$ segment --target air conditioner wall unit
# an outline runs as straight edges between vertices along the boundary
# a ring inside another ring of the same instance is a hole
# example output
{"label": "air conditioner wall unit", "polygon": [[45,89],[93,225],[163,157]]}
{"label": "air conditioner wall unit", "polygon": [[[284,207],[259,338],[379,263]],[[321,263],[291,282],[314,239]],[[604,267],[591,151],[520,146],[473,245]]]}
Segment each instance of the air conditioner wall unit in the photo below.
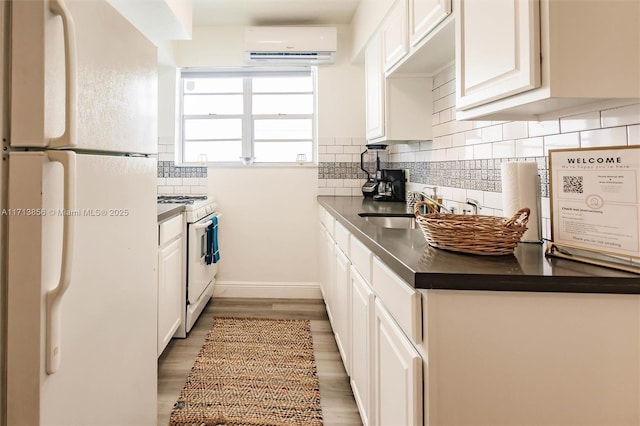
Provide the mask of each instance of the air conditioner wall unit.
{"label": "air conditioner wall unit", "polygon": [[335,59],[337,43],[337,32],[335,27],[247,27],[245,33],[245,62],[253,64],[320,64],[333,63]]}

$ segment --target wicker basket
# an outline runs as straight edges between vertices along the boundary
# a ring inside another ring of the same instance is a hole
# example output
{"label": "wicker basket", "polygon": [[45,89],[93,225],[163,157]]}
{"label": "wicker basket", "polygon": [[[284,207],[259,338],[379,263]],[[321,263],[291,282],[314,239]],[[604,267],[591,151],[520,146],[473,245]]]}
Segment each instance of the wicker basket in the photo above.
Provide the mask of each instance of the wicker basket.
{"label": "wicker basket", "polygon": [[427,215],[420,212],[422,206],[432,209],[434,204],[424,201],[415,203],[414,212],[416,219],[429,245],[437,248],[466,253],[484,255],[505,255],[512,254],[517,244],[526,230],[530,212],[530,208],[523,208],[517,211],[511,219],[493,216],[479,215],[443,214],[431,210]]}

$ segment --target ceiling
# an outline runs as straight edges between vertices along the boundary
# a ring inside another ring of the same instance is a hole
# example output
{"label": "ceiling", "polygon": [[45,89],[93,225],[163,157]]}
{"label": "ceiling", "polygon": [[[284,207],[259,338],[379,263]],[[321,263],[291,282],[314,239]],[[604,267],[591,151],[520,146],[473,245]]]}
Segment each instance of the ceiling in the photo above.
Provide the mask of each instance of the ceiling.
{"label": "ceiling", "polygon": [[349,24],[358,5],[361,0],[193,0],[193,26],[241,25],[313,25],[340,24]]}

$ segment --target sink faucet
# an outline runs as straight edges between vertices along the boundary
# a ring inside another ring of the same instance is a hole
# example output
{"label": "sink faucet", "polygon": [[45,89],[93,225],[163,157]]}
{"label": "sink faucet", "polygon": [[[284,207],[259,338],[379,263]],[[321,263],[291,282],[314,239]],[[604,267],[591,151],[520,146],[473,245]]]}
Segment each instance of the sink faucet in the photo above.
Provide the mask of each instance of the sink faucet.
{"label": "sink faucet", "polygon": [[436,206],[437,206],[440,212],[448,213],[452,214],[454,212],[453,208],[448,208],[429,195],[424,192],[420,192],[419,194],[420,194],[423,199],[423,200],[428,201],[432,203]]}
{"label": "sink faucet", "polygon": [[467,198],[466,200],[466,204],[468,204],[474,207],[474,215],[477,215],[480,208],[481,209],[482,207],[477,200],[471,198]]}

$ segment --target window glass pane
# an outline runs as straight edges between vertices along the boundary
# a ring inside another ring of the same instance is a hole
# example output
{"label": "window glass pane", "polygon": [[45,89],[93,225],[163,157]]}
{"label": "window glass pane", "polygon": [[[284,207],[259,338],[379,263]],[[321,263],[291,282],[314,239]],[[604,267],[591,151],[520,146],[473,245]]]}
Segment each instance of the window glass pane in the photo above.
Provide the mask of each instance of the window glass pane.
{"label": "window glass pane", "polygon": [[241,151],[242,149],[240,141],[208,141],[206,142],[186,142],[184,148],[184,161],[191,162],[197,162],[201,161],[200,155],[205,154],[208,162],[238,162],[242,154]]}
{"label": "window glass pane", "polygon": [[310,75],[303,76],[259,77],[254,77],[252,81],[254,93],[277,92],[304,92],[311,93],[313,90],[312,79]]}
{"label": "window glass pane", "polygon": [[192,119],[184,121],[184,138],[187,140],[225,139],[241,139],[242,135],[242,119]]}
{"label": "window glass pane", "polygon": [[312,142],[308,141],[294,142],[291,141],[287,142],[255,142],[255,162],[297,162],[297,158],[298,154],[305,154],[307,161],[312,161]]}
{"label": "window glass pane", "polygon": [[267,120],[254,120],[254,138],[257,140],[297,140],[312,139],[312,119],[269,119]]}
{"label": "window glass pane", "polygon": [[184,78],[184,94],[195,93],[242,93],[243,89],[243,81],[242,77],[221,77],[217,78]]}
{"label": "window glass pane", "polygon": [[234,114],[238,115],[243,113],[243,95],[184,95],[184,115],[201,115],[216,114],[221,115],[230,114]]}
{"label": "window glass pane", "polygon": [[313,114],[313,96],[305,94],[289,95],[267,94],[253,95],[252,106],[254,114]]}

